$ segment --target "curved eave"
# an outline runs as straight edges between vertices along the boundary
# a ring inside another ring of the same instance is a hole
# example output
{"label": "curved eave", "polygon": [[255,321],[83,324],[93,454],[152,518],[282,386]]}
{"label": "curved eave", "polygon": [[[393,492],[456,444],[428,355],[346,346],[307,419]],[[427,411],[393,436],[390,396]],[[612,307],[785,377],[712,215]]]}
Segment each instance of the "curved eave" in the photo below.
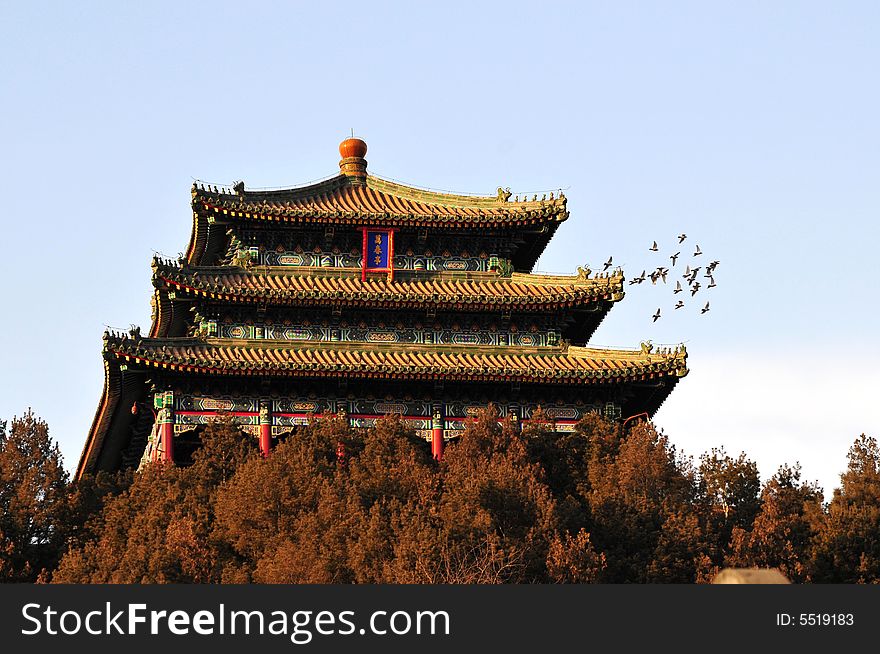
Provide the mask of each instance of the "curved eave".
{"label": "curved eave", "polygon": [[475,278],[448,278],[437,276],[390,282],[383,279],[360,280],[355,270],[337,274],[286,274],[251,272],[243,269],[231,273],[227,268],[188,270],[156,263],[154,267],[153,283],[157,289],[194,298],[236,304],[253,304],[279,306],[350,306],[384,308],[437,308],[447,310],[541,311],[586,309],[607,312],[611,304],[624,298],[622,275],[582,281],[569,277],[547,277],[545,281],[529,279],[528,275],[517,274],[512,279],[495,277]]}
{"label": "curved eave", "polygon": [[435,193],[387,182],[368,175],[366,185],[350,185],[345,175],[312,187],[288,191],[227,193],[196,186],[193,190],[192,206],[195,213],[213,221],[242,220],[269,223],[311,223],[319,221],[323,224],[366,226],[430,228],[434,229],[481,228],[507,229],[562,222],[569,217],[565,198],[524,202],[511,202],[491,197],[474,197]]}
{"label": "curved eave", "polygon": [[76,479],[81,478],[84,474],[94,472],[104,441],[117,406],[120,393],[120,373],[118,365],[111,364],[108,360],[104,358],[104,384],[101,399],[87,437],[76,472]]}
{"label": "curved eave", "polygon": [[582,385],[636,383],[687,375],[686,352],[641,358],[638,352],[612,351],[572,347],[554,352],[521,349],[435,346],[429,349],[403,346],[366,348],[362,346],[291,347],[288,343],[272,343],[248,341],[173,339],[135,342],[119,339],[108,344],[108,353],[119,361],[131,365],[185,374],[250,377],[310,377],[509,382]]}

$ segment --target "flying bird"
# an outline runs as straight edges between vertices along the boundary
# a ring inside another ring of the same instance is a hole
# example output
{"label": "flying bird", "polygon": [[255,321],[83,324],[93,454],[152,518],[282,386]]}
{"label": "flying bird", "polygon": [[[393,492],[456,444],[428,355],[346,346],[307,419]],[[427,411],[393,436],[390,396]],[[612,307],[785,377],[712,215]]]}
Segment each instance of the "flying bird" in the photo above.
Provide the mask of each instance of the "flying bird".
{"label": "flying bird", "polygon": [[611,267],[612,263],[613,257],[609,257],[609,260],[604,264],[603,271],[604,271]]}
{"label": "flying bird", "polygon": [[658,308],[653,316],[653,321],[651,322],[655,322],[660,318],[661,312],[660,308]]}
{"label": "flying bird", "polygon": [[680,254],[680,252],[676,252],[675,254],[670,256],[670,258],[672,262],[672,266],[674,267],[676,263],[676,261]]}
{"label": "flying bird", "polygon": [[690,276],[691,272],[689,265],[685,267],[687,268],[686,269],[682,276],[682,277],[686,278]]}
{"label": "flying bird", "polygon": [[676,281],[676,287],[673,294],[677,294],[683,291],[680,281]]}
{"label": "flying bird", "polygon": [[656,252],[658,251],[658,245],[656,241],[654,241],[652,247],[648,249],[651,251]]}
{"label": "flying bird", "polygon": [[679,244],[683,242],[687,237],[688,236],[684,233],[683,233],[678,236],[679,242]]}
{"label": "flying bird", "polygon": [[701,314],[704,314],[709,311],[709,302],[707,302],[705,306],[701,309]]}
{"label": "flying bird", "polygon": [[696,294],[701,286],[699,282],[695,282],[692,287],[692,291],[691,292],[693,297]]}
{"label": "flying bird", "polygon": [[660,273],[656,270],[650,274],[650,278],[652,282],[652,284],[656,285],[657,280],[660,276]]}
{"label": "flying bird", "polygon": [[684,307],[684,302],[682,301],[680,299],[674,307],[676,310]]}
{"label": "flying bird", "polygon": [[696,249],[693,256],[698,256],[702,254],[699,245],[696,245]]}
{"label": "flying bird", "polygon": [[717,286],[713,277],[711,275],[710,278],[710,284],[706,287],[709,288],[713,288]]}
{"label": "flying bird", "polygon": [[661,267],[658,271],[663,282],[665,285],[666,281],[667,275],[669,271],[667,268],[663,268]]}

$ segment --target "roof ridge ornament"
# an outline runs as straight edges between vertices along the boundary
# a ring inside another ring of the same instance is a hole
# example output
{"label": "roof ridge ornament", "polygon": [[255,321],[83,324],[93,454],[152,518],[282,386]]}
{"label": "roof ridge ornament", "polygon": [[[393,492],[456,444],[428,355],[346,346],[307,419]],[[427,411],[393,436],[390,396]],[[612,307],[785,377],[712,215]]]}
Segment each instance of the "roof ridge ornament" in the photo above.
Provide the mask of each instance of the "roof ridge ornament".
{"label": "roof ridge ornament", "polygon": [[348,178],[350,184],[355,185],[364,185],[367,174],[367,162],[364,158],[367,151],[367,144],[361,139],[352,137],[346,139],[340,143],[339,148],[341,159],[339,164],[342,174]]}

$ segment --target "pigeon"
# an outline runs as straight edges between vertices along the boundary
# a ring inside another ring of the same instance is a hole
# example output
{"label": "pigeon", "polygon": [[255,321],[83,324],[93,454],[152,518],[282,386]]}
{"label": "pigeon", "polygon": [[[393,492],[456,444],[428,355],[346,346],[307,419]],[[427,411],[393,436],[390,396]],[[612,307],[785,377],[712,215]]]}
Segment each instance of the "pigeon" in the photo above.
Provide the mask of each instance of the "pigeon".
{"label": "pigeon", "polygon": [[661,312],[660,308],[658,308],[653,316],[653,321],[651,322],[655,322],[660,318]]}
{"label": "pigeon", "polygon": [[652,247],[648,249],[651,251],[656,252],[658,251],[658,246],[656,241],[654,241]]}
{"label": "pigeon", "polygon": [[709,311],[709,302],[707,302],[705,306],[701,309],[701,314],[704,314]]}
{"label": "pigeon", "polygon": [[673,294],[677,294],[683,291],[680,281],[676,281],[676,287]]}
{"label": "pigeon", "polygon": [[613,257],[609,257],[609,260],[604,264],[603,271],[604,271],[608,270],[611,266]]}
{"label": "pigeon", "polygon": [[695,282],[692,287],[692,291],[691,292],[693,297],[696,293],[697,293],[701,285],[700,286],[699,282]]}
{"label": "pigeon", "polygon": [[680,254],[680,252],[676,252],[675,254],[670,256],[670,258],[672,262],[672,266],[674,267],[676,263],[676,261]]}
{"label": "pigeon", "polygon": [[708,267],[709,268],[713,270],[720,264],[720,261],[716,260],[715,260],[711,262]]}
{"label": "pigeon", "polygon": [[676,310],[684,307],[684,302],[680,300],[679,300],[675,306],[674,309],[676,309]]}
{"label": "pigeon", "polygon": [[688,236],[684,233],[683,233],[678,236],[679,242],[679,244],[683,242],[687,237]]}
{"label": "pigeon", "polygon": [[717,286],[713,277],[711,275],[710,278],[710,284],[706,287],[709,288],[713,288]]}
{"label": "pigeon", "polygon": [[693,256],[698,256],[702,254],[699,245],[696,245],[696,251],[695,251]]}
{"label": "pigeon", "polygon": [[658,271],[662,280],[665,285],[666,282],[667,275],[669,271],[669,270],[661,267]]}
{"label": "pigeon", "polygon": [[655,286],[658,278],[659,280],[660,274],[659,272],[655,270],[650,274],[650,278],[652,282]]}
{"label": "pigeon", "polygon": [[682,277],[686,278],[690,276],[691,272],[689,265],[685,267],[687,268],[686,269],[682,276]]}

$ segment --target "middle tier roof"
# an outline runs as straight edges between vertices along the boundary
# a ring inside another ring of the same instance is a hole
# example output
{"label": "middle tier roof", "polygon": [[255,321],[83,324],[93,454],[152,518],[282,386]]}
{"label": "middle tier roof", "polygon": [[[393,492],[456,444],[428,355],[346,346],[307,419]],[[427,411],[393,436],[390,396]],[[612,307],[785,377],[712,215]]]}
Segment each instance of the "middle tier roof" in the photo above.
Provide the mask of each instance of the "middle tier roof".
{"label": "middle tier roof", "polygon": [[511,277],[502,277],[494,273],[425,273],[398,272],[393,282],[384,277],[370,277],[362,281],[359,271],[344,269],[301,268],[292,270],[286,268],[258,266],[250,269],[231,267],[183,267],[154,259],[153,283],[158,289],[216,301],[234,303],[305,306],[344,305],[366,307],[431,307],[439,309],[468,310],[537,311],[607,305],[622,299],[624,278],[619,272],[603,276],[557,276],[513,273]]}

